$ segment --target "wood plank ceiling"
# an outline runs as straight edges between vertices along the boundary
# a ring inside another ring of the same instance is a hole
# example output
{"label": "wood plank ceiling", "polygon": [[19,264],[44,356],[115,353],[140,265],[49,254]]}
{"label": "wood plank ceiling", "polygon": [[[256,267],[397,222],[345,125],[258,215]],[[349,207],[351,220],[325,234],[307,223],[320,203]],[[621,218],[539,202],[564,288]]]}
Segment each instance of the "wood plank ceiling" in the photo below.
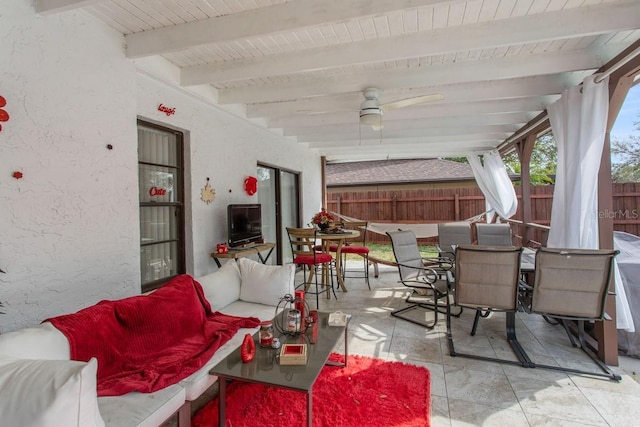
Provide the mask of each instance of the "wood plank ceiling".
{"label": "wood plank ceiling", "polygon": [[[463,154],[497,147],[558,98],[562,90],[579,82],[640,38],[640,0],[163,0],[38,0],[38,12],[45,15],[80,9],[97,17],[125,36],[126,54],[139,68],[246,119],[316,149],[330,161],[431,157]],[[380,126],[360,124],[360,110],[365,88],[377,88],[379,105],[428,94],[441,94],[443,99],[400,108],[384,108]]]}

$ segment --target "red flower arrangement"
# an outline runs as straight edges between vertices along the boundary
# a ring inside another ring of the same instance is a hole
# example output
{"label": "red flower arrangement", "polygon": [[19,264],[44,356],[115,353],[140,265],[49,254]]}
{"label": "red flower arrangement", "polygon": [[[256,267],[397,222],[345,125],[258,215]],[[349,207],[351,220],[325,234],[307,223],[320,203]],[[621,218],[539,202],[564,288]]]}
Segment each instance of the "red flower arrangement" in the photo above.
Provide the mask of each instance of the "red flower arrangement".
{"label": "red flower arrangement", "polygon": [[320,227],[327,226],[332,222],[334,221],[334,217],[327,210],[323,208],[322,210],[314,215],[312,219],[312,223],[317,225]]}

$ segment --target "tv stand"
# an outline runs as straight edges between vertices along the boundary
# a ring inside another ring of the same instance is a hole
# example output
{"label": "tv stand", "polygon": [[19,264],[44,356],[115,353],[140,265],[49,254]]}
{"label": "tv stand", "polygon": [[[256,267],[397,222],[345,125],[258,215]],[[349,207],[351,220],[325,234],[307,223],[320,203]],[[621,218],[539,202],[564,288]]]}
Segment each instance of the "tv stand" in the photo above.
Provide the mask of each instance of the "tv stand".
{"label": "tv stand", "polygon": [[[233,259],[237,261],[238,259],[252,255],[257,255],[262,263],[265,264],[269,258],[276,245],[275,243],[264,242],[266,243],[251,243],[242,246],[229,248],[227,254],[222,254],[212,251],[211,256],[214,260],[219,268],[222,266],[220,260],[223,259]],[[266,256],[262,256],[262,252],[267,252]]]}
{"label": "tv stand", "polygon": [[229,248],[230,252],[232,250],[242,250],[248,248],[253,248],[260,244],[261,243],[251,242],[249,243],[241,244],[241,245],[230,247]]}

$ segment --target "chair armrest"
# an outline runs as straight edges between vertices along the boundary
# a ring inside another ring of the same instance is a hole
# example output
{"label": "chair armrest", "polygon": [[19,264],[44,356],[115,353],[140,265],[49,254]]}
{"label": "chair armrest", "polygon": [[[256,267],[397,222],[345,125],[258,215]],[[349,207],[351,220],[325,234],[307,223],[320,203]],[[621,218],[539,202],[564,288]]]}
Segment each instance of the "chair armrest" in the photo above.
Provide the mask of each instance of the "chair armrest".
{"label": "chair armrest", "polygon": [[[420,270],[425,272],[423,276],[420,276],[425,278],[425,284],[432,285],[437,282],[439,277],[439,273],[435,269],[427,267],[422,268],[404,264],[396,264],[400,267],[409,268],[415,270]],[[423,283],[418,281],[410,280],[400,280],[403,284],[416,282],[417,283]],[[433,277],[433,281],[429,282],[427,278],[431,276]]]}
{"label": "chair armrest", "polygon": [[447,271],[453,269],[455,262],[452,258],[446,257],[423,257],[422,259],[424,264],[435,264],[443,270]]}
{"label": "chair armrest", "polygon": [[518,287],[529,291],[533,290],[533,286],[532,286],[528,284],[524,281],[523,280],[519,280],[518,285]]}
{"label": "chair armrest", "polygon": [[455,259],[455,252],[451,251],[447,251],[438,249],[438,253],[440,254],[440,257],[445,257],[453,259]]}

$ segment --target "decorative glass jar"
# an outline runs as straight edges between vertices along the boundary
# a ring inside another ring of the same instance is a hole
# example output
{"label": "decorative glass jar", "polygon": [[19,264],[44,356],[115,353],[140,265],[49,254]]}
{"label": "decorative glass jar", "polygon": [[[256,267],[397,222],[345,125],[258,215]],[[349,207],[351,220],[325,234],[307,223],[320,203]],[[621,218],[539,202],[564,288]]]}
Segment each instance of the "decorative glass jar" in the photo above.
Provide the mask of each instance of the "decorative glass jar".
{"label": "decorative glass jar", "polygon": [[274,336],[273,322],[270,320],[261,322],[260,326],[259,337],[259,343],[261,347],[271,347],[273,342]]}

